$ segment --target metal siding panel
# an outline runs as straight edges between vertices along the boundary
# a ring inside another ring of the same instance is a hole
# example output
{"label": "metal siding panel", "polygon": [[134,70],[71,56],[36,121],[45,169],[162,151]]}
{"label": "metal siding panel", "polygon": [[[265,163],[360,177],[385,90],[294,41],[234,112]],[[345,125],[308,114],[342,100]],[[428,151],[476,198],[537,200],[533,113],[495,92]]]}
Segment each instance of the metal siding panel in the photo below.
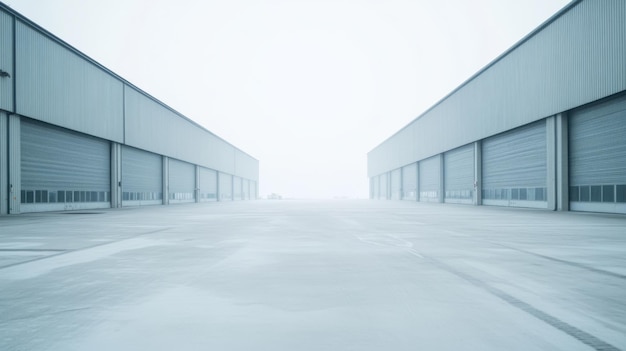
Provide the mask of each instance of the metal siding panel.
{"label": "metal siding panel", "polygon": [[[201,128],[155,101],[128,86],[125,90],[126,126],[126,144],[189,162],[209,168],[229,173],[235,173],[235,158],[236,148],[207,131]],[[259,176],[253,172],[257,167],[252,166],[252,172],[248,172],[246,160],[242,157],[240,167],[244,173],[252,173],[250,178]]]}
{"label": "metal siding panel", "polygon": [[403,199],[408,200],[416,200],[417,192],[417,163],[402,167],[403,195]]}
{"label": "metal siding panel", "polygon": [[163,180],[162,173],[162,156],[141,150],[126,146],[122,146],[122,201],[134,201],[138,204],[144,204],[161,203],[163,198],[162,189]]}
{"label": "metal siding panel", "polygon": [[624,213],[626,206],[626,155],[626,95],[620,98],[571,113],[569,120],[569,131],[570,199],[573,204],[578,203],[571,209],[587,211]]}
{"label": "metal siding panel", "polygon": [[16,27],[16,75],[17,113],[26,116],[91,135],[123,143],[123,83],[61,45],[23,23],[18,21]]}
{"label": "metal siding panel", "polygon": [[455,149],[444,154],[444,175],[445,197],[446,201],[453,199],[460,200],[464,200],[471,202],[473,198],[474,180],[474,144],[468,144],[468,145]]}
{"label": "metal siding panel", "polygon": [[217,172],[213,170],[202,167],[199,167],[200,184],[199,188],[200,196],[200,201],[217,201]]}
{"label": "metal siding panel", "polygon": [[195,171],[195,165],[175,159],[169,159],[169,198],[170,202],[191,202],[194,200],[196,176]]}
{"label": "metal siding panel", "polygon": [[[626,2],[619,0],[584,1],[569,10],[452,93],[368,154],[368,170],[370,175],[378,174],[398,167],[547,117],[622,91],[626,90],[626,42]],[[406,150],[398,154],[398,148]]]}
{"label": "metal siding panel", "polygon": [[83,208],[79,203],[101,203],[96,207],[110,207],[110,142],[103,140],[35,122],[22,118],[21,123],[21,212],[49,210],[60,210],[72,208]]}
{"label": "metal siding panel", "polygon": [[9,175],[8,166],[8,151],[9,141],[7,136],[9,136],[8,131],[8,115],[4,112],[0,110],[0,215],[8,214],[9,193],[8,192],[8,173]]}
{"label": "metal siding panel", "polygon": [[12,77],[0,77],[0,109],[8,111],[13,111],[13,84],[15,77],[15,72],[13,72],[13,17],[2,11],[0,11],[0,69],[8,73]]}
{"label": "metal siding panel", "polygon": [[419,162],[419,179],[420,201],[432,202],[439,201],[440,177],[441,166],[440,163],[441,159],[438,155]]}

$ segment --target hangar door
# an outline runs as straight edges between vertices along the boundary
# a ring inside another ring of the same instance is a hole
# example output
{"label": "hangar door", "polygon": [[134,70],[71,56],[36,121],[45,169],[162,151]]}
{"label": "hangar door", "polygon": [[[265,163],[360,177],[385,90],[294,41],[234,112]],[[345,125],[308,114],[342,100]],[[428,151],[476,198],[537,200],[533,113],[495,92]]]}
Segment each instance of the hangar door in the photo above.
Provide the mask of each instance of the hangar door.
{"label": "hangar door", "polygon": [[474,178],[474,145],[470,144],[465,146],[449,151],[444,154],[444,183],[445,189],[444,198],[444,202],[451,203],[458,203],[473,204]]}
{"label": "hangar door", "polygon": [[219,197],[220,201],[229,200],[233,200],[233,196],[232,192],[233,186],[233,176],[223,173],[219,173]]}
{"label": "hangar door", "polygon": [[573,112],[569,118],[569,149],[570,183],[569,197],[571,210],[620,213],[626,213],[626,96],[616,100],[609,101],[586,109]]}
{"label": "hangar door", "polygon": [[254,181],[250,181],[250,189],[251,195],[250,195],[253,200],[257,198],[257,193],[258,195],[257,188],[257,183]]}
{"label": "hangar door", "polygon": [[389,173],[384,173],[379,176],[379,199],[385,199],[385,200],[389,199]]}
{"label": "hangar door", "polygon": [[195,165],[175,159],[169,159],[169,203],[177,203],[194,202],[195,198],[196,178]]}
{"label": "hangar door", "polygon": [[110,207],[110,142],[78,133],[21,118],[21,212],[32,212],[62,210],[106,208]]}
{"label": "hangar door", "polygon": [[441,159],[439,155],[420,161],[419,164],[419,190],[420,192],[419,201],[424,202],[439,202],[439,196],[441,177],[440,178],[441,168]]}
{"label": "hangar door", "polygon": [[393,200],[400,200],[402,196],[402,170],[400,169],[396,169],[390,172],[390,187],[391,191],[390,198]]}
{"label": "hangar door", "polygon": [[546,121],[542,120],[486,139],[482,143],[482,194],[483,204],[490,205],[524,207],[547,208],[547,194],[546,190],[547,176],[547,156]]}
{"label": "hangar door", "polygon": [[128,206],[139,205],[162,204],[163,200],[162,187],[163,187],[162,176],[162,156],[152,153],[123,145],[122,150],[122,177],[121,181],[122,187],[122,206]]}
{"label": "hangar door", "polygon": [[244,179],[243,182],[243,187],[242,194],[244,200],[250,200],[250,182],[248,179]]}
{"label": "hangar door", "polygon": [[411,200],[415,201],[417,198],[417,163],[416,163],[402,167],[402,200]]}
{"label": "hangar door", "polygon": [[199,167],[199,201],[203,202],[210,201],[217,201],[217,172],[213,170],[203,167]]}
{"label": "hangar door", "polygon": [[242,200],[242,178],[235,176],[233,178],[233,199],[236,200]]}

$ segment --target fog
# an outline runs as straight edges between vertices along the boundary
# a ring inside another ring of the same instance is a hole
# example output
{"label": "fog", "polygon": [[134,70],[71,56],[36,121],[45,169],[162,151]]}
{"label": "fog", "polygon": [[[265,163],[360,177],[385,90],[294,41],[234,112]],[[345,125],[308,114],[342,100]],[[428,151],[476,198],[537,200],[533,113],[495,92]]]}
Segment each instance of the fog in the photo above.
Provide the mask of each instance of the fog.
{"label": "fog", "polygon": [[458,0],[436,1],[395,0],[286,1],[276,0],[201,1],[123,0],[95,1],[73,0],[8,0],[8,5],[137,86],[256,158],[260,161],[260,196],[273,193],[296,198],[368,197],[365,154],[423,112],[567,4],[568,0]]}

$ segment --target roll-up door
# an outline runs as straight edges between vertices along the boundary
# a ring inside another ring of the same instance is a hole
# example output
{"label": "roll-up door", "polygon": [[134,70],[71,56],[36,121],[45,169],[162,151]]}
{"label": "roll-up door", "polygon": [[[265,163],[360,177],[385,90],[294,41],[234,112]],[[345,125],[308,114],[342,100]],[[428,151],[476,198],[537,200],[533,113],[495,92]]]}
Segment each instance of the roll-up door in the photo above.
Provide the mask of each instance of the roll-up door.
{"label": "roll-up door", "polygon": [[482,143],[482,194],[483,204],[488,205],[547,208],[547,194],[546,190],[547,176],[547,158],[546,121],[544,120],[486,139]]}
{"label": "roll-up door", "polygon": [[244,200],[250,200],[250,182],[248,179],[244,179],[243,182],[243,187],[242,194]]}
{"label": "roll-up door", "polygon": [[217,201],[217,172],[213,170],[201,167],[199,169],[199,201]]}
{"label": "roll-up door", "polygon": [[228,200],[233,200],[232,188],[233,186],[233,176],[223,173],[219,173],[219,197],[221,201]]}
{"label": "roll-up door", "polygon": [[242,200],[242,178],[235,176],[233,178],[233,199],[236,200]]}
{"label": "roll-up door", "polygon": [[163,189],[162,176],[162,156],[123,145],[122,150],[122,202],[123,206],[141,205],[158,204],[162,204],[163,200],[162,187]]}
{"label": "roll-up door", "polygon": [[379,176],[375,176],[371,178],[372,190],[372,198],[375,199],[379,199],[380,197],[380,181]]}
{"label": "roll-up door", "polygon": [[460,203],[473,204],[474,178],[474,145],[470,144],[444,153],[444,187],[445,185],[444,201],[450,203]]}
{"label": "roll-up door", "polygon": [[195,202],[194,196],[196,185],[196,178],[195,165],[174,159],[169,159],[169,202],[172,203]]}
{"label": "roll-up door", "polygon": [[419,200],[423,202],[439,202],[441,163],[441,157],[438,155],[421,161],[419,163],[419,189],[420,193]]}
{"label": "roll-up door", "polygon": [[396,169],[390,172],[390,187],[391,191],[390,198],[393,200],[400,200],[401,198],[402,186],[402,173],[401,169]]}
{"label": "roll-up door", "polygon": [[626,213],[626,96],[614,100],[571,113],[569,120],[569,150],[570,184],[569,198],[571,210],[620,213]]}
{"label": "roll-up door", "polygon": [[388,173],[384,173],[379,176],[380,178],[380,188],[379,199],[389,199],[389,175]]}
{"label": "roll-up door", "polygon": [[411,200],[415,201],[417,197],[417,164],[416,163],[402,167],[402,180],[403,185],[402,187],[403,193],[402,200]]}
{"label": "roll-up door", "polygon": [[110,142],[22,118],[21,127],[21,212],[31,212],[61,210],[106,208],[110,207]]}

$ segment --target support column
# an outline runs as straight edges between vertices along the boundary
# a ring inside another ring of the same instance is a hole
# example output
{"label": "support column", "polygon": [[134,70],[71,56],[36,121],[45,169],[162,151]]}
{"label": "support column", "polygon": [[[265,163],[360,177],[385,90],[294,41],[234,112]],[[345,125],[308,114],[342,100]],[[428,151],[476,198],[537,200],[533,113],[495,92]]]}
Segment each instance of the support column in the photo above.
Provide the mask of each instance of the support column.
{"label": "support column", "polygon": [[546,190],[547,210],[556,210],[556,197],[557,187],[556,170],[557,166],[556,161],[556,148],[557,144],[556,129],[556,118],[553,116],[546,118],[546,128],[547,156],[547,169]]}
{"label": "support column", "polygon": [[8,158],[9,132],[8,134],[8,116],[6,112],[0,110],[0,215],[7,215],[8,213],[9,202],[8,167],[9,167]]}
{"label": "support column", "polygon": [[555,116],[556,122],[556,209],[559,211],[569,211],[569,152],[568,145],[569,141],[568,122],[568,116],[564,113],[560,113]]}
{"label": "support column", "polygon": [[474,142],[474,184],[473,205],[482,205],[482,143],[479,139],[479,141]]}
{"label": "support column", "polygon": [[445,169],[444,154],[442,153],[440,154],[439,155],[439,165],[440,169],[439,176],[439,192],[438,190],[439,203],[444,203],[445,197]]}
{"label": "support column", "polygon": [[122,156],[121,145],[112,141],[111,146],[111,168],[110,166],[111,172],[111,208],[118,208],[122,207],[122,177],[121,173],[122,169]]}
{"label": "support column", "polygon": [[416,162],[416,201],[419,202],[420,200],[420,162]]}
{"label": "support column", "polygon": [[20,214],[21,192],[21,118],[17,115],[8,115],[8,191],[9,199],[8,214]]}
{"label": "support column", "polygon": [[169,202],[169,158],[166,156],[162,156],[162,175],[163,183],[162,187],[163,195],[163,204],[168,206]]}
{"label": "support column", "polygon": [[195,202],[198,203],[200,202],[200,170],[198,165],[195,165],[195,193],[194,191]]}

